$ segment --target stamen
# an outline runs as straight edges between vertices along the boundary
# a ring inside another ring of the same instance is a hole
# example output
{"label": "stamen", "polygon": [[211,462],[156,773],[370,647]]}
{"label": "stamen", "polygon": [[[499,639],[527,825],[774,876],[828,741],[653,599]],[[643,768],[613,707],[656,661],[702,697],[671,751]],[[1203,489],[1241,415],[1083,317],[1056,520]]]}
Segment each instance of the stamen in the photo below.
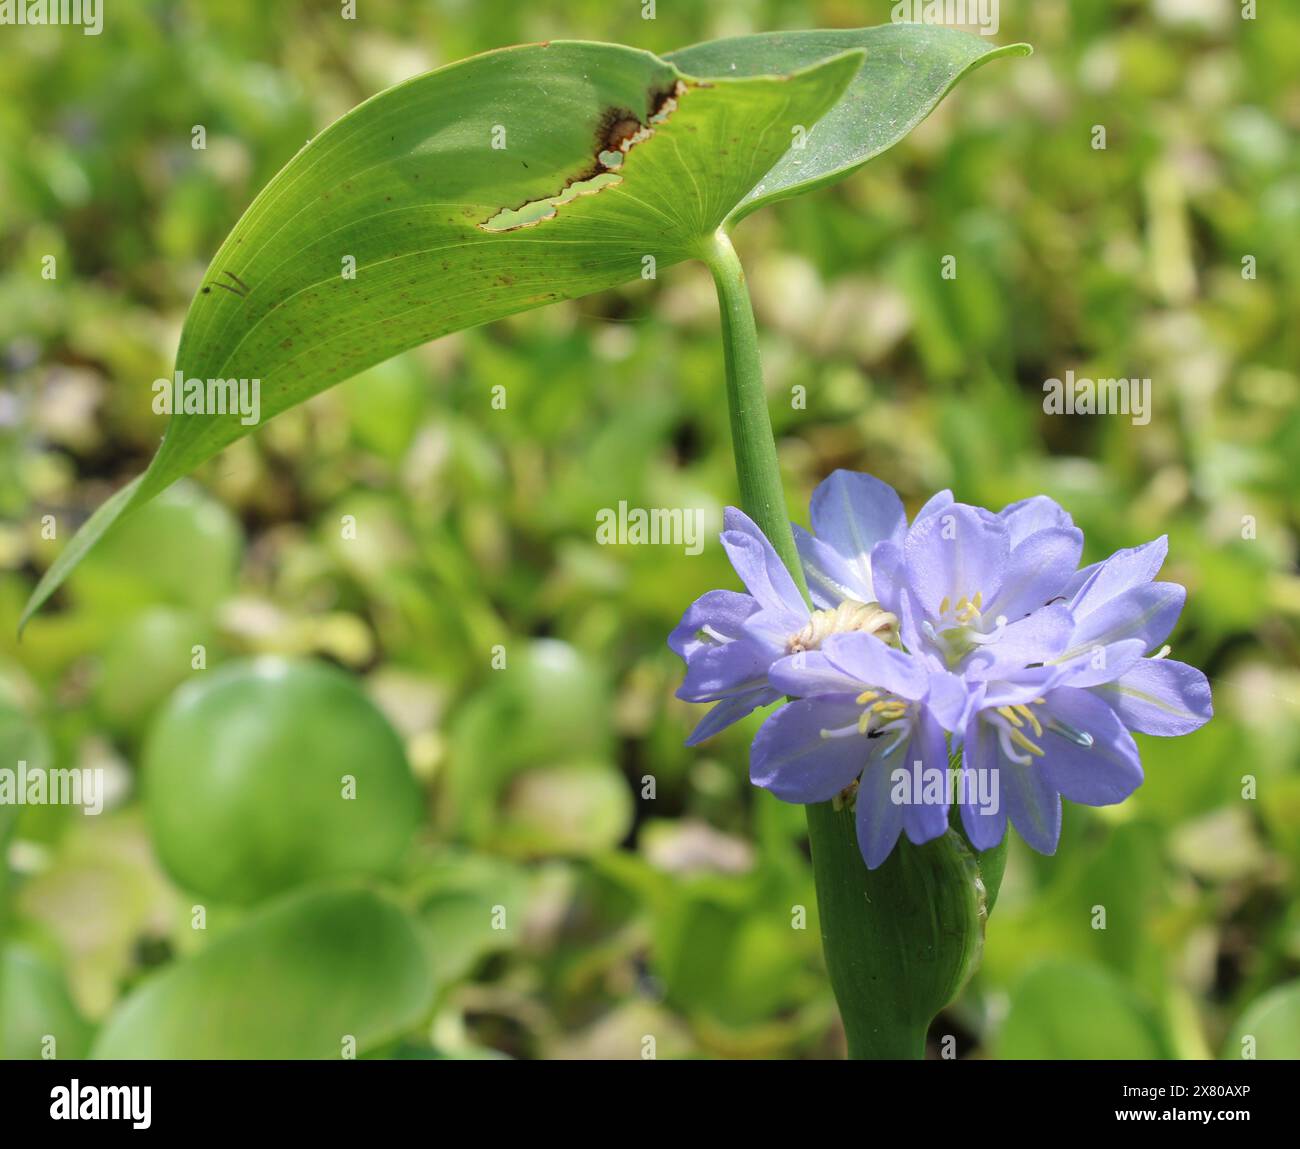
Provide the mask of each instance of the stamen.
{"label": "stamen", "polygon": [[1014,708],[1025,716],[1031,724],[1034,730],[1036,736],[1042,737],[1043,731],[1043,727],[1027,704],[1019,704]]}
{"label": "stamen", "polygon": [[896,753],[902,746],[908,742],[908,737],[909,731],[907,727],[903,727],[899,731],[893,742],[882,752],[881,757],[887,758]]}
{"label": "stamen", "polygon": [[941,601],[939,608],[940,615],[946,614],[948,611],[950,601],[948,596],[945,596]]}
{"label": "stamen", "polygon": [[1032,765],[1032,757],[1017,753],[1012,747],[1009,740],[1009,735],[1012,731],[1010,727],[1003,724],[997,724],[998,734],[1001,748],[1004,755],[1013,762],[1020,765]]}
{"label": "stamen", "polygon": [[1165,644],[1158,653],[1157,653],[1151,657],[1155,659],[1165,659],[1171,652],[1172,647],[1168,644]]}
{"label": "stamen", "polygon": [[1016,715],[1014,707],[1009,705],[997,708],[997,712],[1011,722],[1015,727],[1019,728],[1023,726],[1023,721]]}
{"label": "stamen", "polygon": [[[1045,751],[1027,737],[1022,728],[1023,724],[1014,713],[1007,713],[1012,707],[998,708],[994,714],[988,715],[987,719],[997,730],[1002,751],[1012,761],[1021,765],[1030,765],[1035,757],[1042,758],[1046,756]],[[1018,753],[1013,747],[1021,747],[1027,754]]]}
{"label": "stamen", "polygon": [[1048,720],[1047,725],[1048,730],[1061,736],[1082,748],[1089,749],[1094,745],[1094,739],[1090,734],[1078,730],[1051,715]]}
{"label": "stamen", "polygon": [[823,728],[819,732],[820,739],[832,739],[856,736],[859,732],[857,724],[851,724],[845,727],[830,729]]}
{"label": "stamen", "polygon": [[1014,743],[1020,746],[1031,754],[1037,757],[1044,757],[1045,753],[1043,749],[1028,739],[1028,737],[1020,730],[1009,730],[1009,736]]}
{"label": "stamen", "polygon": [[862,693],[855,700],[856,704],[861,705],[865,705],[879,697],[878,692],[869,690]]}

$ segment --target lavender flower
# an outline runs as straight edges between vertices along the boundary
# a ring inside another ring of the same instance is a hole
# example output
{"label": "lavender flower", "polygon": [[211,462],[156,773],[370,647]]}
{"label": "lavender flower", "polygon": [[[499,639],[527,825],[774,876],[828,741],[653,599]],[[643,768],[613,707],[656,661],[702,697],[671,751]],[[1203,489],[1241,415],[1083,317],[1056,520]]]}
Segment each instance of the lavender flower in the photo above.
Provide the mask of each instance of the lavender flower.
{"label": "lavender flower", "polygon": [[[1011,679],[977,685],[961,742],[963,754],[958,788],[963,826],[973,846],[982,851],[1001,842],[1009,819],[1029,845],[1047,855],[1055,852],[1061,828],[1061,798],[1092,806],[1114,805],[1130,795],[1144,779],[1137,747],[1115,712],[1091,692],[1071,683],[1071,670],[1038,668]],[[995,807],[975,803],[968,796],[989,790],[987,778],[996,778],[995,788],[1003,800]],[[1135,649],[1128,657],[1141,657]]]}
{"label": "lavender flower", "polygon": [[[981,850],[1000,843],[1009,821],[1034,849],[1051,854],[1059,841],[1062,797],[1095,807],[1123,801],[1144,777],[1132,732],[1170,736],[1197,730],[1212,714],[1209,684],[1200,670],[1168,659],[1167,639],[1184,605],[1183,587],[1155,580],[1168,548],[1164,537],[1078,570],[1084,538],[1065,510],[1042,495],[996,512],[955,502],[947,490],[930,499],[908,528],[901,502],[891,488],[870,476],[837,471],[817,488],[812,501],[813,534],[794,528],[813,606],[806,605],[769,543],[746,516],[729,508],[722,541],[748,592],[712,591],[691,606],[669,643],[688,663],[679,698],[719,703],[690,737],[695,743],[756,709],[792,697],[766,720],[751,746],[751,780],[789,802],[811,803],[846,797],[855,802],[859,842],[868,867],[880,865],[903,833],[917,845],[946,833],[953,795],[971,843]],[[959,751],[962,765],[950,774],[949,753]]]}
{"label": "lavender flower", "polygon": [[[1212,717],[1211,693],[1205,675],[1192,666],[1166,658],[1171,648],[1165,644],[1185,603],[1186,590],[1178,584],[1153,581],[1169,550],[1166,536],[1147,544],[1118,551],[1102,562],[1079,571],[1067,589],[1075,629],[1061,661],[1085,658],[1103,670],[1108,662],[1111,675],[1098,678],[1092,692],[1109,704],[1127,728],[1149,735],[1176,736],[1196,730]],[[1136,643],[1145,657],[1126,660],[1120,647]]]}
{"label": "lavender flower", "polygon": [[1013,504],[996,515],[984,509],[954,502],[947,490],[934,497],[922,509],[901,544],[892,540],[876,546],[871,559],[881,573],[882,605],[900,617],[902,639],[908,649],[935,666],[979,679],[1063,653],[1073,628],[1069,610],[1060,599],[1077,567],[1084,539],[1066,512],[1045,496]]}
{"label": "lavender flower", "polygon": [[752,520],[735,508],[726,508],[721,541],[748,594],[723,590],[709,591],[690,606],[668,640],[670,648],[687,662],[687,672],[676,696],[688,702],[717,702],[687,741],[696,744],[761,707],[777,701],[783,696],[766,679],[772,663],[790,654],[815,649],[831,633],[854,632],[893,635],[898,621],[874,603],[870,551],[880,541],[902,538],[907,524],[901,501],[891,487],[870,476],[837,470],[813,494],[811,518],[818,538],[796,529],[815,609],[810,609],[772,547]]}
{"label": "lavender flower", "polygon": [[867,864],[873,868],[885,861],[902,831],[917,845],[941,835],[948,829],[948,750],[944,731],[957,729],[967,701],[961,680],[943,671],[932,672],[919,660],[867,634],[849,633],[828,636],[819,651],[800,652],[775,663],[768,677],[774,687],[800,699],[778,709],[762,726],[751,749],[751,780],[789,802],[810,803],[832,800],[856,783],[856,821],[859,844]]}

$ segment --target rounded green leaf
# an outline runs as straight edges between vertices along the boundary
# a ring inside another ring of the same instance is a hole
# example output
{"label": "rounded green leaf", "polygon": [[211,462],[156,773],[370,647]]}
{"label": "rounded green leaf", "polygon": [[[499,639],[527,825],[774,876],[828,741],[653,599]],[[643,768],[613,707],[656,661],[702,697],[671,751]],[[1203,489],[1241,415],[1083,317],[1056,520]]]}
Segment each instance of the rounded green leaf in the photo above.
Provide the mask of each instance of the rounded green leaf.
{"label": "rounded green leaf", "polygon": [[1247,1057],[1263,1060],[1300,1060],[1300,980],[1293,980],[1266,993],[1253,1002],[1238,1020],[1224,1043],[1223,1054],[1224,1059],[1241,1059]]}
{"label": "rounded green leaf", "polygon": [[227,509],[196,485],[181,483],[132,516],[85,560],[70,582],[69,591],[78,602],[97,610],[123,610],[161,603],[192,608],[209,607],[230,592],[240,560],[244,540],[238,523]]}
{"label": "rounded green leaf", "polygon": [[155,846],[162,862],[183,887],[215,899],[246,904],[311,880],[336,876],[385,874],[401,858],[421,818],[421,793],[410,772],[400,740],[387,721],[347,674],[321,664],[267,658],[233,663],[203,674],[176,692],[152,728],[144,752],[144,799]]}
{"label": "rounded green leaf", "polygon": [[126,997],[106,1022],[90,1052],[94,1059],[329,1059],[344,1056],[352,1043],[357,1055],[401,1035],[419,1022],[431,999],[432,984],[425,944],[405,912],[373,892],[359,890],[304,891],[263,909],[197,955],[152,976]]}
{"label": "rounded green leaf", "polygon": [[1041,965],[1028,974],[1013,992],[1010,1011],[996,1042],[998,1058],[1012,1060],[1146,1060],[1167,1058],[1168,1054],[1155,1026],[1127,987],[1101,966],[1082,962],[1052,962]]}
{"label": "rounded green leaf", "polygon": [[215,640],[214,628],[197,612],[160,606],[124,620],[113,632],[102,651],[95,697],[98,713],[112,729],[132,732],[147,720],[172,691],[193,673],[194,646],[200,645],[209,652]]}
{"label": "rounded green leaf", "polygon": [[61,970],[25,947],[14,945],[5,950],[0,975],[0,1009],[0,1053],[6,1059],[83,1059],[89,1046],[92,1030],[72,1000]]}

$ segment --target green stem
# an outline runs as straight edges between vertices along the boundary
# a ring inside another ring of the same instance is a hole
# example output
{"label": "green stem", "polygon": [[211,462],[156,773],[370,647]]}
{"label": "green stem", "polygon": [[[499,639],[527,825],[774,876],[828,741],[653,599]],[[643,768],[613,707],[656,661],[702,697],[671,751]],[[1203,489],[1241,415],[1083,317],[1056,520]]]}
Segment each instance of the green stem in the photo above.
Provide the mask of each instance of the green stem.
{"label": "green stem", "polygon": [[703,256],[712,273],[719,298],[732,442],[743,508],[765,534],[807,600],[808,594],[787,513],[775,442],[761,372],[756,325],[742,265],[728,236],[719,228]]}
{"label": "green stem", "polygon": [[[923,1057],[929,1020],[952,996],[977,959],[982,930],[973,929],[983,910],[982,890],[972,878],[974,859],[952,834],[919,848],[901,840],[887,862],[875,871],[868,871],[860,853],[853,813],[826,803],[806,807],[824,953],[831,984],[841,1013],[851,1059],[917,1059]],[[719,229],[702,255],[713,274],[720,305],[732,439],[743,507],[768,538],[807,599],[807,590],[788,518],[759,359],[755,321],[741,264],[728,236]]]}

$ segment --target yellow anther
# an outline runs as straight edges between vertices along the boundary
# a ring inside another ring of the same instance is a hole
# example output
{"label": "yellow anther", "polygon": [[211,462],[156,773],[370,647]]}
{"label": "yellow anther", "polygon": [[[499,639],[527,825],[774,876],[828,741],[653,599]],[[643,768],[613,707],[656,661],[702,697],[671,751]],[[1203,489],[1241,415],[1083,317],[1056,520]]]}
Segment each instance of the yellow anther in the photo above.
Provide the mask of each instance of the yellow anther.
{"label": "yellow anther", "polygon": [[1023,721],[1016,715],[1016,708],[1009,705],[997,708],[997,713],[1012,723],[1015,727],[1019,728],[1023,726]]}
{"label": "yellow anther", "polygon": [[1015,707],[1031,724],[1034,730],[1035,736],[1041,737],[1043,733],[1043,729],[1039,721],[1030,709],[1028,705],[1021,704]]}
{"label": "yellow anther", "polygon": [[907,704],[897,700],[886,699],[875,703],[870,707],[868,713],[878,716],[882,722],[887,723],[903,718],[907,712]]}
{"label": "yellow anther", "polygon": [[877,691],[864,691],[855,700],[856,704],[861,705],[865,705],[880,697]]}
{"label": "yellow anther", "polygon": [[978,610],[982,608],[982,592],[977,591],[972,600],[972,605]]}
{"label": "yellow anther", "polygon": [[946,596],[942,600],[939,607],[939,612],[941,615],[947,613],[949,606],[950,599]]}
{"label": "yellow anther", "polygon": [[1021,730],[1017,729],[1013,729],[1009,733],[1012,742],[1029,752],[1031,754],[1040,757],[1045,756],[1045,752],[1038,746],[1029,740]]}

